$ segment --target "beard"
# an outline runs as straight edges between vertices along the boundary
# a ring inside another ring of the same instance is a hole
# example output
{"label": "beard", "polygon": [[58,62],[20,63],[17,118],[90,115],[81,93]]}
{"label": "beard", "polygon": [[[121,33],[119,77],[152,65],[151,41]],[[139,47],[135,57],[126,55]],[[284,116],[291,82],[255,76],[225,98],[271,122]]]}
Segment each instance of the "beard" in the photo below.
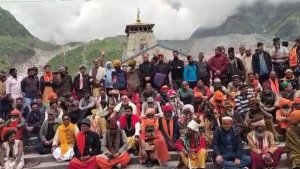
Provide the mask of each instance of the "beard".
{"label": "beard", "polygon": [[231,109],[227,111],[226,110],[226,114],[231,117],[234,115],[234,111],[235,110]]}
{"label": "beard", "polygon": [[291,109],[281,109],[282,112],[287,115],[288,114],[290,113]]}
{"label": "beard", "polygon": [[263,138],[265,135],[265,131],[263,132],[259,132],[255,131],[255,137],[258,138]]}

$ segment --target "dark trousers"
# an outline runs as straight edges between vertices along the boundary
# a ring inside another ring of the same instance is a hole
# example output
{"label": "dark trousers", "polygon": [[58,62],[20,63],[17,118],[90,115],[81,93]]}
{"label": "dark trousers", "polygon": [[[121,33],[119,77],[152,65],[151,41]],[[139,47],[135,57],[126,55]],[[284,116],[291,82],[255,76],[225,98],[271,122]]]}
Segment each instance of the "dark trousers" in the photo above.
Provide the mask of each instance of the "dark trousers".
{"label": "dark trousers", "polygon": [[0,118],[4,120],[4,121],[8,120],[10,116],[10,112],[12,108],[12,102],[7,99],[3,98],[5,99],[1,99],[0,102]]}
{"label": "dark trousers", "polygon": [[51,154],[51,150],[52,146],[50,145],[46,146],[46,145],[43,144],[45,143],[39,143],[37,147],[37,150],[40,155],[47,154]]}
{"label": "dark trousers", "polygon": [[285,71],[289,68],[289,64],[288,62],[280,63],[275,63],[275,62],[271,65],[273,65],[273,69],[276,73],[279,79],[284,78],[285,75]]}
{"label": "dark trousers", "polygon": [[180,79],[174,79],[176,80],[172,80],[173,89],[175,90],[179,90],[177,89],[181,88],[182,84],[182,81],[184,80]]}
{"label": "dark trousers", "polygon": [[206,76],[198,78],[202,81],[205,86],[210,86],[210,77],[209,76]]}
{"label": "dark trousers", "polygon": [[263,75],[259,75],[259,80],[260,84],[262,84],[267,81],[268,81],[269,77],[269,74],[265,74]]}

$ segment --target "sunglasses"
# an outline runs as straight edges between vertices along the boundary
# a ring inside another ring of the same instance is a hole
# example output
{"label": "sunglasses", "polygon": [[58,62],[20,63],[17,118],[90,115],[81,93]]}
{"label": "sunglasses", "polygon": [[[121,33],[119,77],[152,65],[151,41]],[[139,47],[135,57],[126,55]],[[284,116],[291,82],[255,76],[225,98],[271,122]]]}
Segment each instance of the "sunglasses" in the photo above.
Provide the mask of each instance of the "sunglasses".
{"label": "sunglasses", "polygon": [[69,121],[71,119],[67,118],[64,118],[63,121]]}
{"label": "sunglasses", "polygon": [[53,116],[55,114],[48,114],[49,116]]}

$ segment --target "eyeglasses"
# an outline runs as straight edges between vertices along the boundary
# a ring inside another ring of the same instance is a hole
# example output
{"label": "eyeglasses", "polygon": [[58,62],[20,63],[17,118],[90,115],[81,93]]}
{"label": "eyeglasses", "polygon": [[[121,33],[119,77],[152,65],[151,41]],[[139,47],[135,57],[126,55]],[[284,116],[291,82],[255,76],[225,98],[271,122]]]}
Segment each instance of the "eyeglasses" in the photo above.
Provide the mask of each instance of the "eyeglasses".
{"label": "eyeglasses", "polygon": [[69,121],[71,119],[67,118],[64,118],[63,121]]}
{"label": "eyeglasses", "polygon": [[53,116],[55,114],[48,114],[49,116]]}

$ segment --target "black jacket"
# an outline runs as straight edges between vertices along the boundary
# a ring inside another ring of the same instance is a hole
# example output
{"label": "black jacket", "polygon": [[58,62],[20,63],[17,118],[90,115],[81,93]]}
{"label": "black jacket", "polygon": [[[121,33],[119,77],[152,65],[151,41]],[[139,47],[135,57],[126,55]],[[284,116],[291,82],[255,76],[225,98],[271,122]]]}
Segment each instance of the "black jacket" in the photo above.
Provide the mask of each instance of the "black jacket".
{"label": "black jacket", "polygon": [[97,133],[96,133],[92,131],[88,131],[85,135],[85,144],[84,148],[83,155],[80,154],[76,141],[74,147],[74,152],[76,157],[79,158],[83,156],[88,156],[86,155],[94,156],[100,154],[101,144],[100,139]]}
{"label": "black jacket", "polygon": [[169,62],[171,71],[172,73],[172,80],[181,80],[183,79],[184,63],[182,60],[176,59],[178,60],[173,60]]}
{"label": "black jacket", "polygon": [[[84,74],[83,77],[83,85],[82,90],[88,89],[89,91],[91,88],[90,76],[88,74]],[[76,92],[80,91],[79,90],[80,84],[80,74],[79,74],[75,76],[74,79],[73,86]]]}
{"label": "black jacket", "polygon": [[[257,51],[253,56],[252,60],[252,64],[253,72],[259,74],[260,74],[260,66],[259,55],[260,55]],[[263,54],[267,68],[268,72],[269,72],[269,74],[272,69],[272,62],[271,57],[269,53],[264,51],[264,54]]]}
{"label": "black jacket", "polygon": [[143,78],[148,77],[152,78],[154,74],[154,67],[153,63],[149,62],[146,63],[144,62],[140,64],[139,67],[139,74],[140,78],[145,79]]}

